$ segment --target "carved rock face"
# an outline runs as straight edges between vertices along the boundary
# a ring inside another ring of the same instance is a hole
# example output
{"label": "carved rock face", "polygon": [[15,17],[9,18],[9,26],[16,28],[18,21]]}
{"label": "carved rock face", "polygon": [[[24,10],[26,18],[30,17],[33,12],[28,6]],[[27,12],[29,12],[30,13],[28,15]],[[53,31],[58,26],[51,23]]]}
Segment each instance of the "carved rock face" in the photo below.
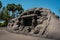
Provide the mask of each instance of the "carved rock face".
{"label": "carved rock face", "polygon": [[[50,12],[50,10],[47,9],[44,9],[44,8],[33,8],[33,9],[28,10],[22,13],[22,14],[21,13],[20,16],[11,20],[8,24],[7,27],[8,30],[12,32],[15,32],[15,33],[26,34],[27,35],[37,36],[37,37],[47,37],[47,38],[55,38],[55,39],[60,39],[60,36],[55,37],[55,33],[56,33],[56,35],[59,35],[58,33],[59,33],[59,30],[60,30],[60,25],[59,24],[60,24],[60,20],[53,13]],[[57,30],[56,32],[55,30]],[[52,36],[53,33],[53,36]],[[55,26],[55,25],[57,25]],[[58,31],[58,32],[57,31]],[[51,32],[51,33],[50,32]]]}

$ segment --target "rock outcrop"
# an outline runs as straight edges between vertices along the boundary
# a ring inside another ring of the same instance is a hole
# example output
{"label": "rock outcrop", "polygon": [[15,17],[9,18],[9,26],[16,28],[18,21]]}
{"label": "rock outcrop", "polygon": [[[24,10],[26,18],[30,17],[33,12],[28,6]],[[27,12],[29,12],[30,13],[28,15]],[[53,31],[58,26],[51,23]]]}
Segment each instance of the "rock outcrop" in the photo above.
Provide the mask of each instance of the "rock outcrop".
{"label": "rock outcrop", "polygon": [[34,36],[38,37],[51,38],[56,39],[60,39],[60,22],[59,17],[58,17],[48,9],[40,8],[35,8],[27,10],[21,14],[20,15],[20,16],[15,18],[11,20],[10,21],[7,26],[7,30],[11,32],[23,34]]}

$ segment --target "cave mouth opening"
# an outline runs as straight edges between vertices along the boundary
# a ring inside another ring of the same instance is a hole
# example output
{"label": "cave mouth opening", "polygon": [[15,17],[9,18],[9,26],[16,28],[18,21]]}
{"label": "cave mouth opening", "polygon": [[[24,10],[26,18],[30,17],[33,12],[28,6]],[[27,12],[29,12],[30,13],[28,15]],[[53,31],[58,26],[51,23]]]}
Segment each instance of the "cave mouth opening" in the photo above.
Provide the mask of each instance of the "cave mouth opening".
{"label": "cave mouth opening", "polygon": [[23,22],[22,21],[23,25],[21,26],[34,26],[34,28],[37,24],[37,16],[34,14],[30,15],[25,15],[20,18],[24,20],[22,20]]}
{"label": "cave mouth opening", "polygon": [[32,26],[32,18],[30,17],[26,18],[23,19],[24,26]]}

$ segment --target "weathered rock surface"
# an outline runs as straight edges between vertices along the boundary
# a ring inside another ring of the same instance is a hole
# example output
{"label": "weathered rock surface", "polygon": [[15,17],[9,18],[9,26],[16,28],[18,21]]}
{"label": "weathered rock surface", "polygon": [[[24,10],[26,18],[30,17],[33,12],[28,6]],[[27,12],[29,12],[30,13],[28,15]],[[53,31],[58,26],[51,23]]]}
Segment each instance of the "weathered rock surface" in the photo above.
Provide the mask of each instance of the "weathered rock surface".
{"label": "weathered rock surface", "polygon": [[18,17],[13,19],[9,22],[7,26],[7,30],[12,32],[17,33],[29,35],[39,37],[49,38],[54,39],[60,39],[60,22],[59,18],[48,9],[40,8],[32,8],[34,9],[30,9],[26,11],[19,15],[21,16]]}

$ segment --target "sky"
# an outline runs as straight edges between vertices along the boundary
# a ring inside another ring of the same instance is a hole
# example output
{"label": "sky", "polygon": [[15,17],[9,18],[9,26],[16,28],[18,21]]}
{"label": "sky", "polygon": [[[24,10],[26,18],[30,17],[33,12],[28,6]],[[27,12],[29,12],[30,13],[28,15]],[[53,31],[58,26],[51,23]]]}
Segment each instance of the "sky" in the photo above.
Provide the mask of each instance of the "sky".
{"label": "sky", "polygon": [[60,16],[60,11],[59,13],[60,5],[60,0],[0,0],[1,1],[3,6],[7,6],[5,5],[13,3],[17,4],[21,4],[24,9],[26,10],[32,8],[38,7],[38,8],[42,7],[43,8],[48,8],[49,9],[57,15]]}

